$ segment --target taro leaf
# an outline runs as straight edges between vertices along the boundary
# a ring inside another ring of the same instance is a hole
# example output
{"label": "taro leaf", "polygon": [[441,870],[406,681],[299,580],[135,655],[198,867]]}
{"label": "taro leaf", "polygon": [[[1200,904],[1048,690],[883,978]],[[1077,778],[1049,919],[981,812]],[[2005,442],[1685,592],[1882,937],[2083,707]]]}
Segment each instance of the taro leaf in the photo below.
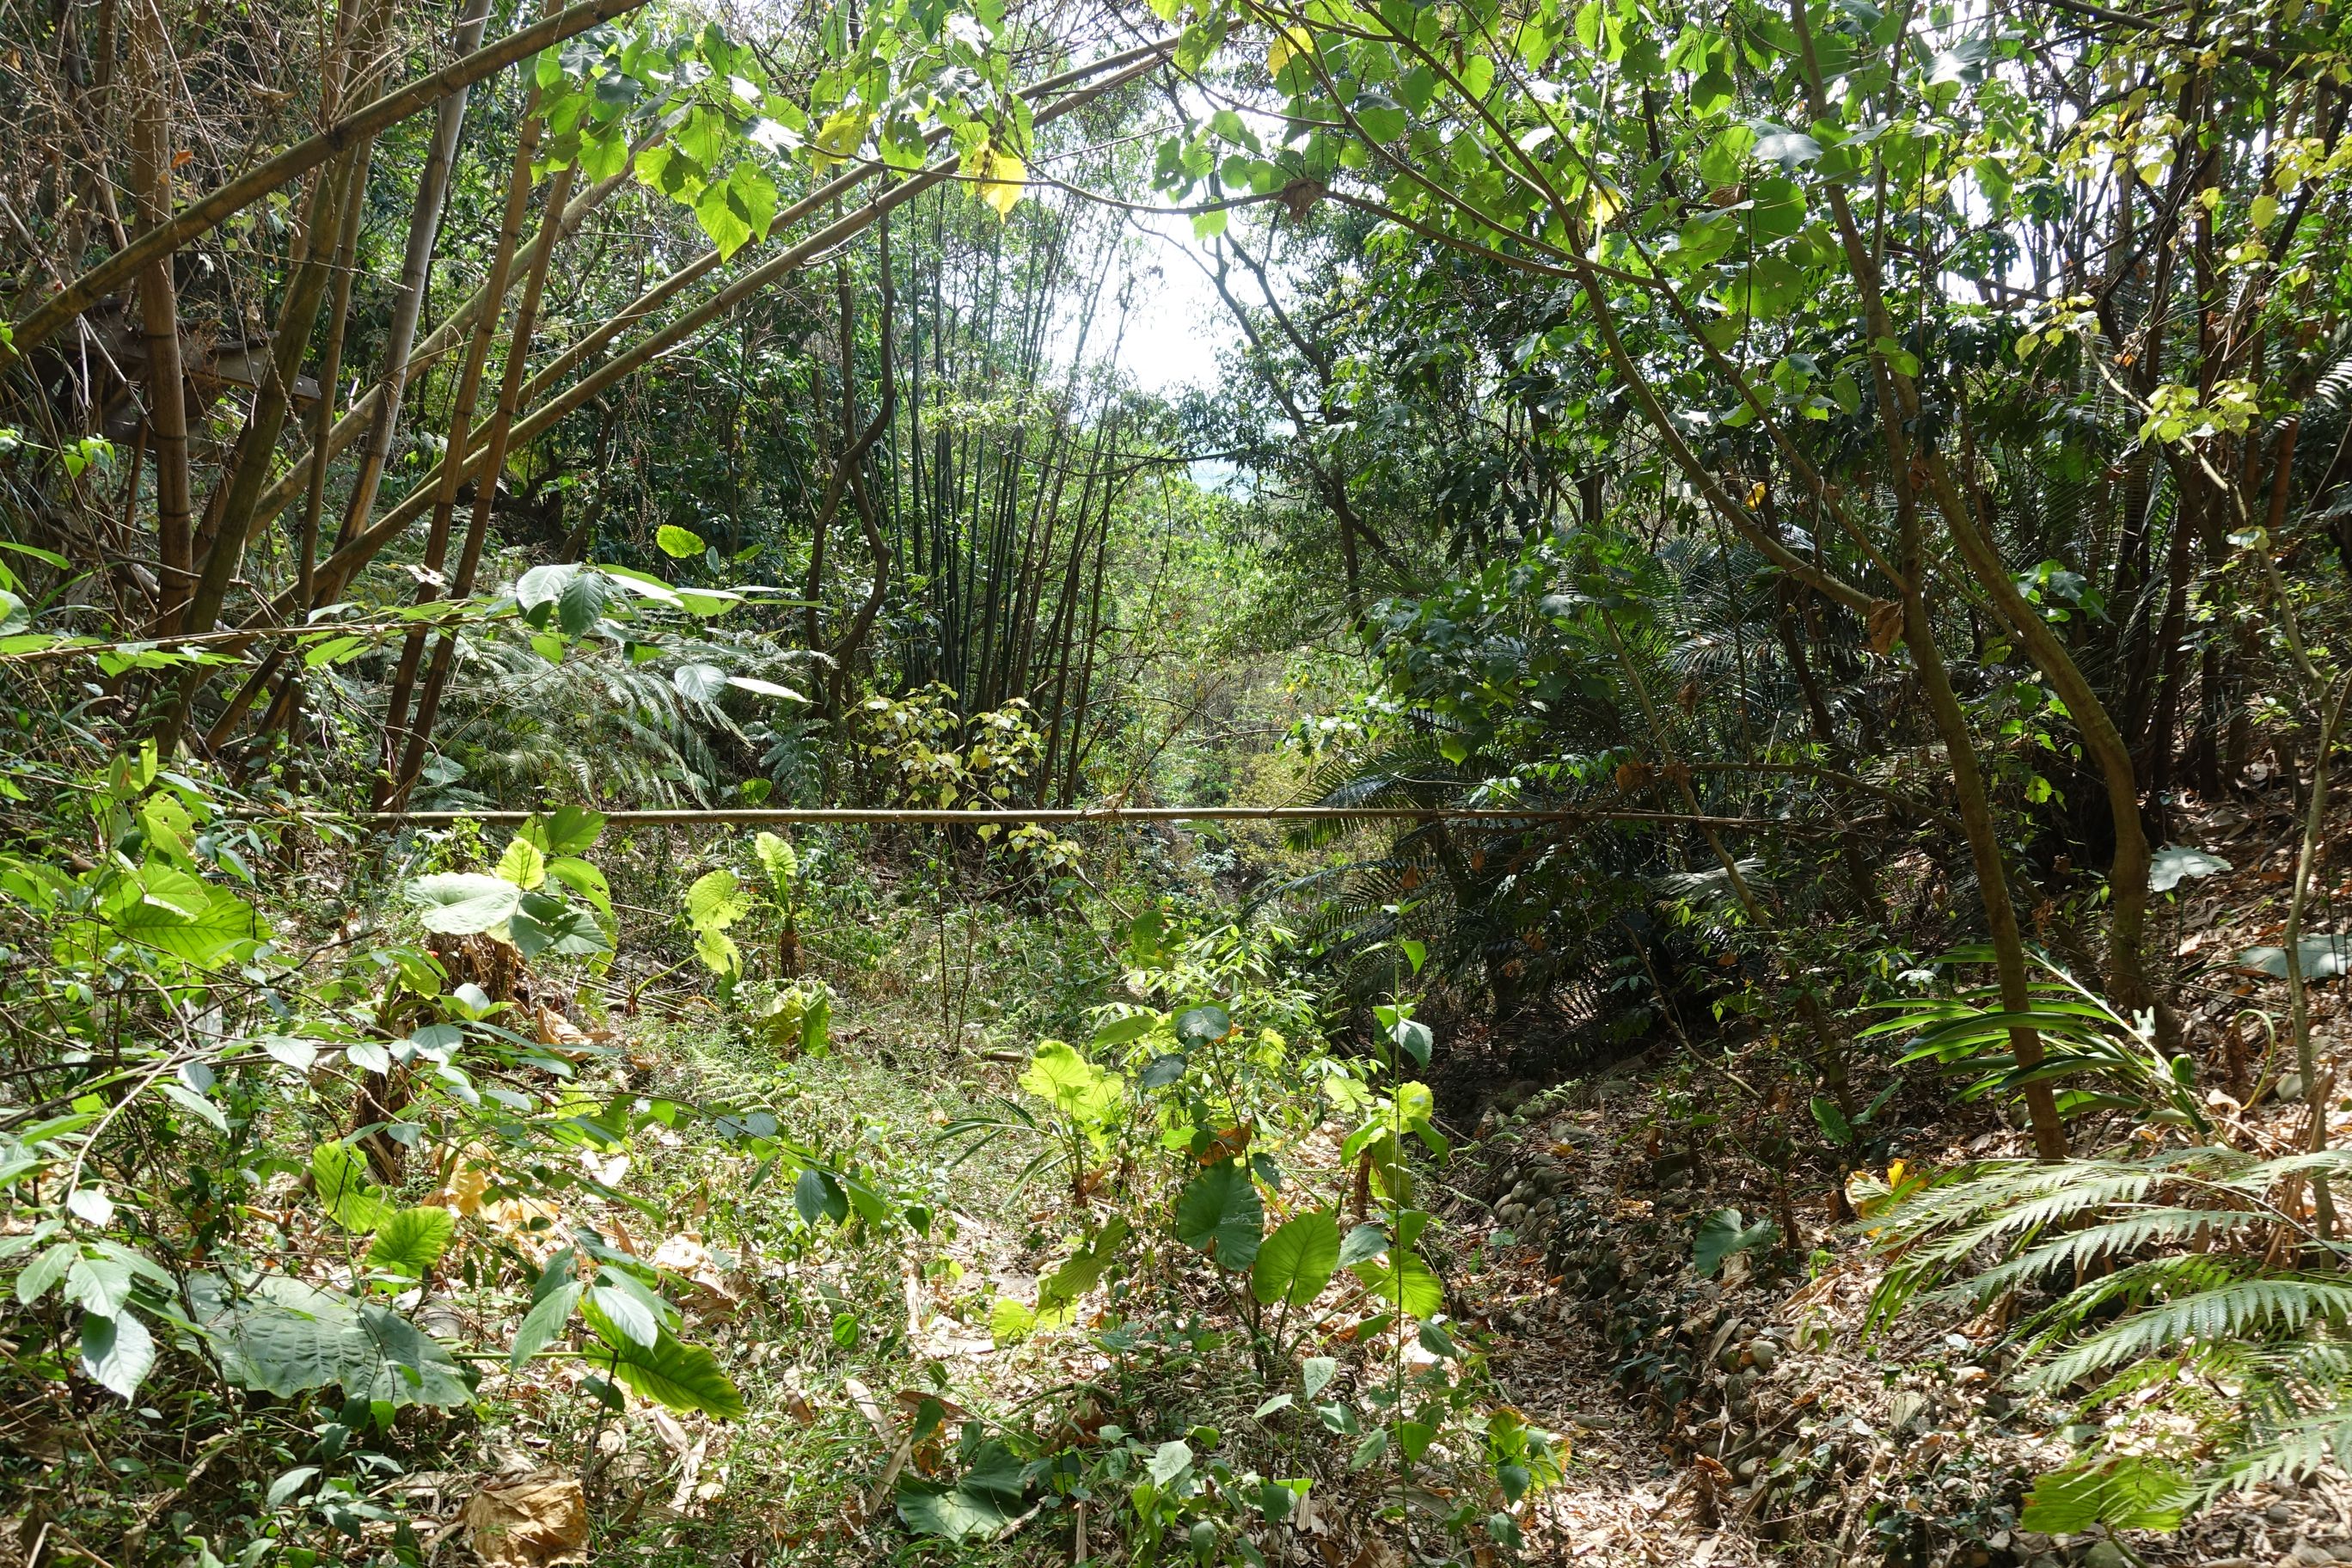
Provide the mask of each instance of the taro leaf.
{"label": "taro leaf", "polygon": [[479,873],[439,873],[414,879],[404,891],[407,901],[422,910],[419,921],[427,930],[445,934],[464,935],[488,931],[505,923],[515,913],[523,889],[500,878]]}
{"label": "taro leaf", "polygon": [[1250,1268],[1258,1253],[1264,1224],[1263,1205],[1247,1168],[1229,1157],[1209,1166],[1180,1194],[1176,1205],[1176,1230],[1181,1241],[1211,1255],[1221,1267],[1237,1272]]}
{"label": "taro leaf", "polygon": [[1341,1242],[1337,1220],[1330,1212],[1318,1210],[1296,1215],[1276,1228],[1263,1243],[1252,1268],[1252,1293],[1261,1304],[1286,1303],[1303,1307],[1318,1296],[1338,1268]]}
{"label": "taro leaf", "polygon": [[1024,1467],[1002,1442],[991,1441],[975,1452],[973,1467],[953,1485],[903,1474],[896,1489],[896,1506],[902,1520],[915,1534],[961,1543],[994,1534],[1011,1525],[1023,1499]]}
{"label": "taro leaf", "polygon": [[1444,1286],[1421,1258],[1407,1247],[1396,1247],[1382,1261],[1358,1264],[1353,1272],[1377,1296],[1396,1305],[1405,1313],[1417,1318],[1432,1316],[1444,1307]]}
{"label": "taro leaf", "polygon": [[2148,887],[2152,892],[2171,891],[2184,879],[2200,879],[2233,868],[2230,862],[2201,849],[2179,846],[2168,846],[2157,851],[2150,860]]}
{"label": "taro leaf", "polygon": [[415,1404],[446,1406],[467,1403],[472,1393],[458,1366],[439,1343],[394,1311],[277,1275],[257,1279],[249,1294],[235,1298],[219,1275],[193,1275],[189,1292],[195,1320],[213,1342],[224,1372],[234,1384],[287,1397],[313,1387],[339,1385],[349,1398],[386,1403],[396,1407]]}
{"label": "taro leaf", "polygon": [[1354,1226],[1343,1242],[1337,1260],[1339,1266],[1350,1268],[1377,1257],[1387,1249],[1390,1243],[1385,1230],[1378,1224],[1365,1223]]}
{"label": "taro leaf", "polygon": [[1336,1377],[1338,1365],[1337,1359],[1329,1356],[1308,1357],[1302,1363],[1301,1371],[1302,1384],[1307,1397],[1311,1400],[1322,1392]]}
{"label": "taro leaf", "polygon": [[1777,1227],[1768,1219],[1748,1226],[1739,1210],[1727,1208],[1716,1211],[1701,1223],[1696,1237],[1693,1268],[1701,1276],[1712,1276],[1735,1253],[1771,1241],[1777,1234]]}
{"label": "taro leaf", "polygon": [[[2310,983],[2352,974],[2352,936],[2322,934],[2305,935],[2297,941],[2297,952],[2304,979]],[[2241,964],[2283,980],[2287,975],[2286,952],[2283,947],[2263,946],[2246,950],[2240,957]]]}
{"label": "taro leaf", "polygon": [[1038,1313],[1057,1312],[1070,1306],[1095,1286],[1130,1232],[1127,1220],[1115,1215],[1091,1238],[1057,1268],[1039,1288]]}
{"label": "taro leaf", "polygon": [[455,1216],[448,1209],[428,1205],[403,1208],[390,1215],[376,1231],[365,1258],[369,1265],[412,1279],[421,1279],[445,1253],[455,1232]]}
{"label": "taro leaf", "polygon": [[584,956],[612,952],[612,946],[590,910],[575,907],[560,899],[536,892],[524,894],[509,923],[509,934],[518,952],[527,960],[549,952],[566,956]]}
{"label": "taro leaf", "polygon": [[550,816],[535,816],[521,828],[520,836],[532,842],[549,858],[581,854],[594,844],[607,820],[602,814],[570,804],[559,807]]}
{"label": "taro leaf", "polygon": [[110,1317],[87,1312],[81,1322],[80,1362],[83,1372],[100,1385],[131,1401],[156,1361],[156,1347],[150,1332],[138,1318],[125,1311]]}
{"label": "taro leaf", "polygon": [[751,899],[733,872],[719,868],[705,874],[688,889],[687,913],[689,925],[697,931],[725,931],[750,911]]}
{"label": "taro leaf", "polygon": [[1187,1068],[1188,1059],[1183,1053],[1165,1053],[1152,1058],[1140,1076],[1139,1088],[1147,1092],[1180,1081]]}
{"label": "taro leaf", "polygon": [[754,837],[755,852],[772,886],[781,893],[786,891],[797,878],[799,871],[799,858],[792,842],[774,834],[763,831]]}
{"label": "taro leaf", "polygon": [[656,530],[656,543],[667,554],[677,559],[691,559],[701,555],[707,547],[704,540],[690,530],[673,524],[664,524]]}
{"label": "taro leaf", "polygon": [[319,1145],[312,1152],[310,1165],[314,1193],[330,1217],[342,1229],[355,1234],[373,1231],[388,1220],[393,1209],[369,1180],[366,1159],[348,1143],[334,1142]]}
{"label": "taro leaf", "polygon": [[1223,1008],[1213,1005],[1204,1005],[1185,1010],[1176,1021],[1175,1031],[1179,1040],[1189,1046],[1197,1047],[1215,1041],[1226,1034],[1231,1026],[1229,1016]]}
{"label": "taro leaf", "polygon": [[981,1445],[972,1452],[971,1465],[958,1485],[997,1499],[1009,1505],[1017,1503],[1024,1495],[1028,1479],[1025,1465],[1008,1445],[1000,1440],[991,1440]]}
{"label": "taro leaf", "polygon": [[1810,1102],[1811,1112],[1823,1133],[1832,1143],[1842,1145],[1851,1144],[1854,1141],[1853,1128],[1834,1100],[1827,1096],[1813,1096]]}

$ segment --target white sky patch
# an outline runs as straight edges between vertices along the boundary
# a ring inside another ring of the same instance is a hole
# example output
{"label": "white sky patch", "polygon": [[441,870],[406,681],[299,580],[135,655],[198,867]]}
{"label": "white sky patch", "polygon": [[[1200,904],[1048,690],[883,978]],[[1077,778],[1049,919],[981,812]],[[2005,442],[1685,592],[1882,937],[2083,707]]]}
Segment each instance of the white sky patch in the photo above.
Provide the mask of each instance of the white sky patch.
{"label": "white sky patch", "polygon": [[1192,238],[1188,218],[1137,215],[1132,218],[1134,292],[1118,358],[1118,365],[1144,392],[1176,396],[1188,387],[1212,389],[1219,384],[1218,356],[1239,339],[1239,331],[1201,266],[1207,258]]}

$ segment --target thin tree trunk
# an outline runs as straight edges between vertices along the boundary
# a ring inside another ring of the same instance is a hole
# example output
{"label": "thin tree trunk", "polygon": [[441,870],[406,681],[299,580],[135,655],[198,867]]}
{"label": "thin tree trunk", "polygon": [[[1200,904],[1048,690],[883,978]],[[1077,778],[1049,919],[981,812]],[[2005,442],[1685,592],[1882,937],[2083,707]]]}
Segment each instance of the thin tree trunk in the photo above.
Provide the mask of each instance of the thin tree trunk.
{"label": "thin tree trunk", "polygon": [[[561,226],[551,222],[541,226],[518,307],[488,442],[478,476],[474,506],[450,594],[460,600],[472,593],[487,539],[520,389],[523,384],[538,313],[555,243],[561,236]],[[457,646],[457,630],[444,629],[436,644],[392,801],[392,809],[403,809],[419,776]],[[550,213],[561,213],[575,170],[568,163],[551,176],[546,206]]]}
{"label": "thin tree trunk", "polygon": [[[364,524],[394,440],[418,322],[425,304],[431,264],[469,98],[469,87],[461,84],[439,101],[436,125],[412,209],[402,268],[376,390],[377,403],[365,451],[337,536],[338,546]],[[478,46],[488,16],[489,0],[465,0],[457,28],[457,47],[469,53]],[[332,453],[332,425],[326,439],[312,447],[310,484],[315,491]],[[308,581],[299,602],[305,609],[319,607]],[[485,307],[496,314],[496,300]]]}
{"label": "thin tree trunk", "polygon": [[[439,471],[432,517],[415,599],[419,606],[441,597],[440,584],[457,494],[468,468],[472,417],[499,315],[494,304],[478,318],[450,415],[446,455]],[[503,300],[533,181],[533,161],[542,129],[535,88],[530,94],[510,168],[505,207],[485,289],[492,301]],[[408,630],[388,696],[383,731],[382,772],[374,789],[376,809],[383,809],[398,790],[404,742],[414,743],[407,732],[409,701],[428,633],[420,624]],[[486,466],[478,473],[478,492],[496,488],[497,471]],[[551,239],[561,226],[549,223],[541,232]],[[494,440],[503,441],[509,426],[502,424]],[[560,203],[549,203],[550,214],[561,212]]]}
{"label": "thin tree trunk", "polygon": [[[173,256],[168,252],[141,269],[139,297],[147,350],[148,422],[155,455],[159,600],[155,620],[159,627],[174,624],[195,583],[185,389]],[[172,202],[167,22],[159,0],[138,0],[131,44],[137,97],[131,118],[133,184],[143,229],[168,222]]]}
{"label": "thin tree trunk", "polygon": [[[212,631],[245,554],[256,501],[268,477],[268,464],[289,409],[292,393],[328,278],[328,262],[339,240],[335,229],[345,206],[341,197],[345,182],[354,175],[353,154],[328,165],[313,188],[305,224],[302,256],[296,266],[278,320],[263,383],[207,513],[207,525],[201,531],[213,539],[176,629],[198,634]],[[184,675],[154,729],[159,750],[168,756],[174,750],[205,672],[201,666]]]}

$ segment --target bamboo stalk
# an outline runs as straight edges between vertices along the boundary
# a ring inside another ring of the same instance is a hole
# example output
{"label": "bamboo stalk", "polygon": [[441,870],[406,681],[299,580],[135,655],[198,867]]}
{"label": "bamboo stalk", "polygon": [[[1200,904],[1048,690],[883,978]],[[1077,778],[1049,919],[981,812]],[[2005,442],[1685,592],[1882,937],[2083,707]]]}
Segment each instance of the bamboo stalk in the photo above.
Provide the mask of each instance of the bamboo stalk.
{"label": "bamboo stalk", "polygon": [[[1838,828],[1775,819],[1608,808],[1225,806],[1076,806],[959,810],[908,808],[723,808],[705,810],[623,810],[602,814],[609,825],[645,826],[940,823],[967,825],[1035,823],[1076,825],[1100,822],[1227,822],[1467,821],[1513,824],[1611,823],[1682,826],[1708,830],[1827,834]],[[519,826],[539,814],[518,810],[384,810],[356,814],[356,820],[383,824],[449,825],[462,821]],[[294,815],[343,820],[333,813],[302,813]]]}
{"label": "bamboo stalk", "polygon": [[585,0],[580,5],[383,95],[325,130],[266,162],[138,237],[71,281],[15,325],[10,338],[0,341],[0,370],[7,369],[96,302],[151,266],[268,195],[450,94],[583,31],[642,6],[646,0]]}

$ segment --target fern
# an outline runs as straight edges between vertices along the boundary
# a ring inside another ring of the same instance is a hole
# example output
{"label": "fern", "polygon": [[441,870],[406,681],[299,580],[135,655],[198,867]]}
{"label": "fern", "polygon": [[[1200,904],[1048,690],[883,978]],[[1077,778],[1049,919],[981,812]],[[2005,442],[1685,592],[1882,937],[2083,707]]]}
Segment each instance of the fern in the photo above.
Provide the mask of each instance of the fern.
{"label": "fern", "polygon": [[[2230,1488],[2309,1471],[2352,1442],[2352,1285],[2339,1275],[2272,1266],[2273,1245],[2284,1226],[2298,1254],[2342,1255],[2277,1202],[2291,1184],[2352,1172],[2352,1152],[2334,1151],[2263,1159],[2227,1147],[2198,1146],[2133,1160],[2085,1159],[2054,1163],[1992,1162],[1951,1172],[1866,1223],[1892,1263],[1871,1304],[1871,1326],[1883,1327],[1926,1292],[1979,1311],[2053,1285],[2059,1292],[2014,1320],[2008,1333],[2021,1353],[2019,1386],[2051,1394],[2074,1391],[2087,1409],[2129,1398],[2135,1409],[2157,1400],[2188,1418],[2212,1458],[2181,1492],[2200,1507]],[[2103,1482],[2100,1460],[2048,1479],[2053,1506]]]}

